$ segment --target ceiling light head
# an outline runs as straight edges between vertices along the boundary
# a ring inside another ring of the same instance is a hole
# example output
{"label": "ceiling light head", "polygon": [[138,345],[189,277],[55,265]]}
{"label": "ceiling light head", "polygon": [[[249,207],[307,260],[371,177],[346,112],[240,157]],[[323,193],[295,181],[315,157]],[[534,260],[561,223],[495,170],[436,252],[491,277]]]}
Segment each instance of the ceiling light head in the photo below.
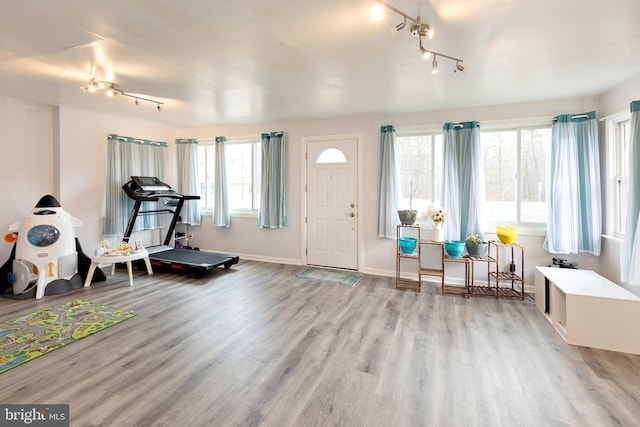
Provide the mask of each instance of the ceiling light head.
{"label": "ceiling light head", "polygon": [[373,6],[371,10],[371,16],[374,21],[379,21],[382,17],[384,15],[384,11],[381,4],[379,3],[375,3],[377,4]]}
{"label": "ceiling light head", "polygon": [[436,58],[436,56],[434,53],[434,58],[432,62],[432,74],[438,73],[438,66]]}
{"label": "ceiling light head", "polygon": [[456,62],[456,66],[454,70],[454,72],[459,71],[465,73],[466,73],[466,71],[465,67],[458,62]]}
{"label": "ceiling light head", "polygon": [[[417,38],[420,37],[426,37],[430,38],[433,36],[431,28],[428,24],[417,23],[419,24],[416,24],[412,25],[410,31],[412,36]],[[429,35],[431,32],[431,36]]]}
{"label": "ceiling light head", "polygon": [[406,24],[406,16],[402,22],[395,26],[396,31],[400,31],[405,28]]}
{"label": "ceiling light head", "polygon": [[430,56],[431,52],[423,47],[421,44],[419,47],[419,51],[422,56],[423,60],[427,60]]}

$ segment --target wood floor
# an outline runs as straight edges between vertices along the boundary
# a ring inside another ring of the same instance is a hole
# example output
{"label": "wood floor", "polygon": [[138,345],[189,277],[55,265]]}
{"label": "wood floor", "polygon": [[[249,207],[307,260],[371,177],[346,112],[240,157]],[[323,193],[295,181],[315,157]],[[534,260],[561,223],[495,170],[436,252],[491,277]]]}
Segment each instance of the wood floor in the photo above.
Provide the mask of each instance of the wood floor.
{"label": "wood floor", "polygon": [[128,287],[126,270],[119,270],[107,281],[63,295],[24,301],[0,299],[0,318],[6,319],[75,298],[81,298],[139,312],[138,316],[0,375],[0,403],[70,403],[71,426],[505,426],[637,426],[640,422],[640,356],[567,346],[530,300],[497,300],[486,296],[466,299],[453,295],[442,296],[435,284],[425,283],[422,293],[394,290],[392,279],[367,275],[353,288],[294,278],[306,267],[242,261],[230,270],[221,269],[204,279],[134,271],[134,287]]}

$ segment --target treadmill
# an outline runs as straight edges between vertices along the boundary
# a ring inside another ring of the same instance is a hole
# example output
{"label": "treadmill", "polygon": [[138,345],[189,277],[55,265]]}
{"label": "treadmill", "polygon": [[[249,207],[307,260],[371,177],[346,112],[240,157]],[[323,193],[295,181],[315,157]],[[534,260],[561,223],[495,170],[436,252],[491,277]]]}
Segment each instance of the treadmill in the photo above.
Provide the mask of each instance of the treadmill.
{"label": "treadmill", "polygon": [[[123,238],[123,243],[128,243],[136,220],[139,215],[160,214],[172,214],[171,222],[162,245],[147,247],[151,264],[157,269],[178,273],[192,273],[198,278],[203,276],[219,266],[223,266],[228,269],[239,261],[238,256],[202,251],[191,249],[175,248],[170,246],[172,236],[176,225],[180,220],[180,214],[185,201],[200,199],[200,196],[188,195],[182,195],[173,190],[170,186],[162,182],[156,177],[131,176],[131,180],[122,186],[125,193],[136,202],[130,215]],[[168,199],[165,209],[141,210],[142,202],[154,202],[161,199]]]}

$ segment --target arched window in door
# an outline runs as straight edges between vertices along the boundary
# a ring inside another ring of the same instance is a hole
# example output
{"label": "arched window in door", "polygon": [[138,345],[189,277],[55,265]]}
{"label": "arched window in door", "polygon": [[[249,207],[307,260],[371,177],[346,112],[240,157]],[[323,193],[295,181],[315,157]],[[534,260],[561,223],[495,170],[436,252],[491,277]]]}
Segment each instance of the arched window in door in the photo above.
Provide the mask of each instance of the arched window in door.
{"label": "arched window in door", "polygon": [[337,163],[347,163],[347,159],[345,155],[341,150],[334,148],[329,148],[320,153],[316,159],[316,164]]}

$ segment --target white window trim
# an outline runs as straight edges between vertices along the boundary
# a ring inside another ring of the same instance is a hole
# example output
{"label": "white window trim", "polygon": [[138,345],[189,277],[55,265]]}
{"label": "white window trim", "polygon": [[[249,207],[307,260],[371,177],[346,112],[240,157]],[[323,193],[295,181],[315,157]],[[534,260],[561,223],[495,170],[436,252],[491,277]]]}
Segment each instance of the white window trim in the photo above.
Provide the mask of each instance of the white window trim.
{"label": "white window trim", "polygon": [[606,127],[605,154],[606,160],[606,181],[605,186],[606,190],[605,205],[607,219],[605,224],[604,237],[622,240],[625,236],[621,233],[617,232],[617,216],[620,212],[617,212],[618,201],[617,182],[618,178],[617,173],[618,166],[617,163],[618,159],[617,152],[617,133],[619,124],[631,120],[631,113],[627,111],[616,113],[604,118]]}

